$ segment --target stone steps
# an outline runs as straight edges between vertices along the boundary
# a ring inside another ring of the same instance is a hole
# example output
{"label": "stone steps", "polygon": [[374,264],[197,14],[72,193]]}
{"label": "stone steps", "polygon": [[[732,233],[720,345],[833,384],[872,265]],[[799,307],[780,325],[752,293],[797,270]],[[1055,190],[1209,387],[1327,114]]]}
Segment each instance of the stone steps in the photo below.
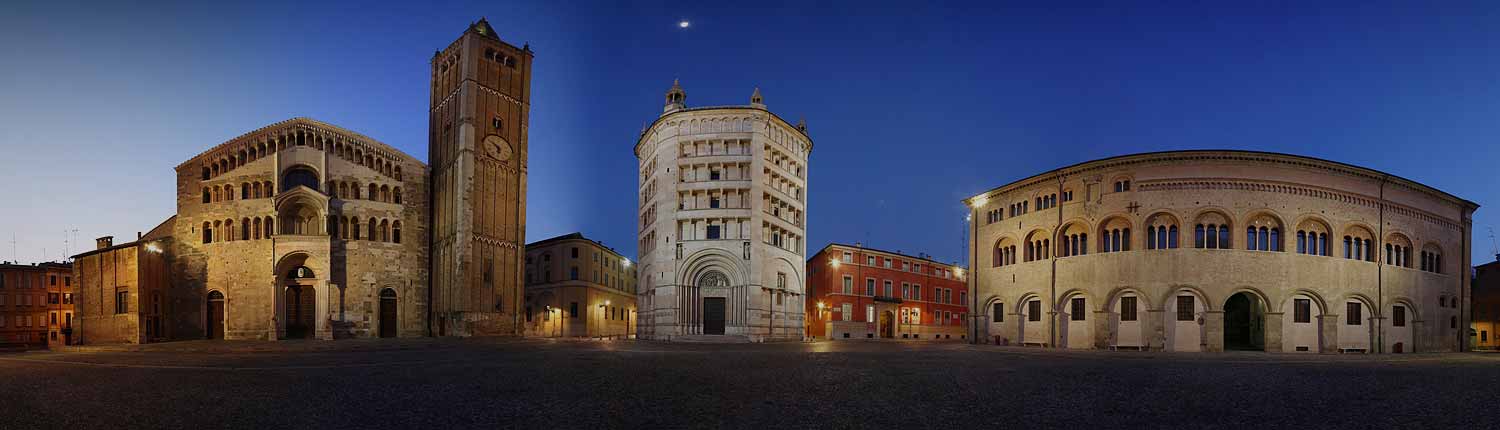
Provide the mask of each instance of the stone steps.
{"label": "stone steps", "polygon": [[749,337],[742,335],[680,335],[672,338],[671,342],[688,343],[705,343],[722,344],[745,343],[750,343]]}

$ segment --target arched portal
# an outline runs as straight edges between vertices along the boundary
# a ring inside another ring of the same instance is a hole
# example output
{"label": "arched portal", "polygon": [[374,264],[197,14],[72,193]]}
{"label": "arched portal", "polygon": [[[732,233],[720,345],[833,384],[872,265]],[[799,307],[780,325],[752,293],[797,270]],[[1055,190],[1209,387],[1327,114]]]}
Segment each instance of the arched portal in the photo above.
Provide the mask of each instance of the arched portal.
{"label": "arched portal", "polygon": [[313,190],[319,190],[319,186],[322,182],[319,178],[317,171],[307,166],[299,165],[285,170],[282,176],[281,187],[282,192],[288,191],[298,186],[304,186]]}
{"label": "arched portal", "polygon": [[212,291],[207,295],[208,308],[206,322],[207,333],[209,339],[224,339],[225,303],[223,294],[218,291]]}
{"label": "arched portal", "polygon": [[393,289],[387,288],[380,291],[379,318],[379,336],[383,338],[393,338],[397,336],[398,319],[397,316],[397,294]]}
{"label": "arched portal", "polygon": [[1265,304],[1254,295],[1244,292],[1233,294],[1226,302],[1224,308],[1224,346],[1226,350],[1264,350],[1264,325]]}
{"label": "arched portal", "polygon": [[[709,335],[725,335],[726,307],[726,299],[722,297],[703,297],[703,318],[702,333]],[[719,271],[711,270],[705,272],[698,278],[697,286],[701,288],[708,287],[729,287],[729,281],[726,275]]]}
{"label": "arched portal", "polygon": [[317,319],[315,286],[317,281],[317,274],[304,265],[296,264],[282,273],[281,280],[283,291],[283,315],[286,337],[293,339],[311,338],[315,335]]}

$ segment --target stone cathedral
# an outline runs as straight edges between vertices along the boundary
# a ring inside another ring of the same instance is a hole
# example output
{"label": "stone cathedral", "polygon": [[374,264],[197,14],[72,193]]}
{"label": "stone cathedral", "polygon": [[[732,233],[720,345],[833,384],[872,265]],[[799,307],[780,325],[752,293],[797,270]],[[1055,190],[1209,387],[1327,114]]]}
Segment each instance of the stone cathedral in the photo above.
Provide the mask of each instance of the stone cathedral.
{"label": "stone cathedral", "polygon": [[431,58],[428,164],[361,133],[309,118],[295,118],[262,127],[218,145],[176,166],[177,214],[134,241],[120,244],[101,237],[98,249],[75,256],[80,284],[77,308],[81,343],[146,342],[210,338],[241,339],[520,335],[525,231],[527,137],[532,50],[503,42],[486,20],[480,20]]}

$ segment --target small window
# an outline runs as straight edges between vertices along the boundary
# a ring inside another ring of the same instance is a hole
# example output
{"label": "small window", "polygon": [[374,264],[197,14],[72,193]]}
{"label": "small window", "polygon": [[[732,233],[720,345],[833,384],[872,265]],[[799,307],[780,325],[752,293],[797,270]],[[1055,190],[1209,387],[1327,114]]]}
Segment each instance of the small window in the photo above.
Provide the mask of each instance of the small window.
{"label": "small window", "polygon": [[1310,323],[1310,299],[1300,299],[1294,299],[1294,323]]}
{"label": "small window", "polygon": [[1397,305],[1393,307],[1392,318],[1392,325],[1395,327],[1406,327],[1406,318],[1404,306]]}
{"label": "small window", "polygon": [[1348,302],[1346,305],[1346,325],[1356,326],[1358,325],[1362,325],[1362,307],[1360,302]]}
{"label": "small window", "polygon": [[1177,304],[1176,321],[1195,321],[1195,300],[1194,296],[1177,296]]}
{"label": "small window", "polygon": [[574,318],[578,317],[578,302],[570,302],[569,317]]}
{"label": "small window", "polygon": [[1003,322],[1004,318],[1003,303],[996,303],[992,305],[992,322]]}
{"label": "small window", "polygon": [[1086,313],[1085,299],[1081,297],[1076,297],[1071,299],[1070,304],[1070,321],[1084,321]]}
{"label": "small window", "polygon": [[707,227],[707,239],[720,239],[721,235],[720,226],[712,225]]}
{"label": "small window", "polygon": [[1121,297],[1120,320],[1123,321],[1137,321],[1138,316],[1137,311],[1137,297],[1131,296]]}
{"label": "small window", "polygon": [[1038,300],[1033,300],[1028,303],[1028,311],[1027,320],[1031,322],[1041,321],[1041,302]]}

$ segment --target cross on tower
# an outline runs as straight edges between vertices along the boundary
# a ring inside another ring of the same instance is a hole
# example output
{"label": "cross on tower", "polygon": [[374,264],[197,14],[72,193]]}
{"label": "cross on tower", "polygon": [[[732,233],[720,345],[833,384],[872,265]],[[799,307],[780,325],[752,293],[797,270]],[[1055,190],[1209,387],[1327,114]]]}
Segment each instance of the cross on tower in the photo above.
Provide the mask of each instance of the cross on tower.
{"label": "cross on tower", "polygon": [[1132,201],[1127,207],[1127,208],[1132,214],[1137,213],[1138,210],[1141,206],[1137,203],[1139,202]]}

